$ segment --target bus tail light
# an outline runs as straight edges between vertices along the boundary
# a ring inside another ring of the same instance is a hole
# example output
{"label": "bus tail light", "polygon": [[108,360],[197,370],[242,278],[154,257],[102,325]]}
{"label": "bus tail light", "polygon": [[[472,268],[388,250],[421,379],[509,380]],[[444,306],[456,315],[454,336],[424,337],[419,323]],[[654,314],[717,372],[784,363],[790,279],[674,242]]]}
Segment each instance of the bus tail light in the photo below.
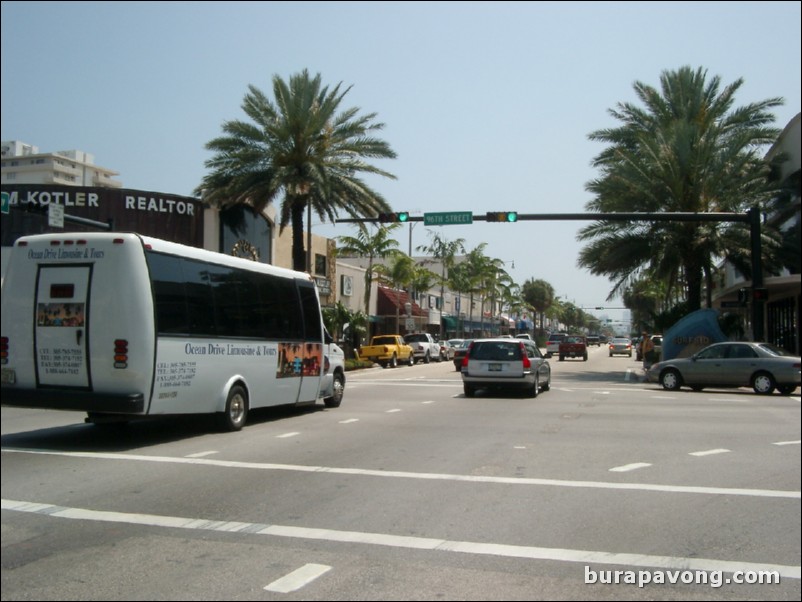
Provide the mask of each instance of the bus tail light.
{"label": "bus tail light", "polygon": [[114,368],[121,369],[127,368],[128,364],[128,341],[123,339],[116,339],[114,342]]}

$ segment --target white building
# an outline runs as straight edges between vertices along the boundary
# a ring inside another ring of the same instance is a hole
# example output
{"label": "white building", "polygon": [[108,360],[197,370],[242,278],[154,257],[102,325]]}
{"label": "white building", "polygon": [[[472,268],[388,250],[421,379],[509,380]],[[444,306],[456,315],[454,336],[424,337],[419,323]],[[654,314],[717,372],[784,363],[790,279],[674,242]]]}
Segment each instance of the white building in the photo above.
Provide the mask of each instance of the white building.
{"label": "white building", "polygon": [[114,179],[120,173],[94,164],[94,155],[78,150],[59,151],[51,153],[40,153],[38,147],[19,141],[2,141],[0,145],[2,152],[2,159],[0,171],[0,179],[3,184],[36,184],[115,188],[122,188],[122,182]]}

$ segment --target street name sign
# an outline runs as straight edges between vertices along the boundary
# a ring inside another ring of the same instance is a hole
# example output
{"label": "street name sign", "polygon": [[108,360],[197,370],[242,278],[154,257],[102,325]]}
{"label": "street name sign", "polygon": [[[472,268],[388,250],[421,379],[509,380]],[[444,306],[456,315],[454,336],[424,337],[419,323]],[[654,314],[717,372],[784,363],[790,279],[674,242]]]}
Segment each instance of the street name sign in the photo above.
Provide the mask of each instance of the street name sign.
{"label": "street name sign", "polygon": [[456,225],[473,224],[473,216],[472,212],[462,212],[448,212],[424,213],[424,225],[431,226]]}

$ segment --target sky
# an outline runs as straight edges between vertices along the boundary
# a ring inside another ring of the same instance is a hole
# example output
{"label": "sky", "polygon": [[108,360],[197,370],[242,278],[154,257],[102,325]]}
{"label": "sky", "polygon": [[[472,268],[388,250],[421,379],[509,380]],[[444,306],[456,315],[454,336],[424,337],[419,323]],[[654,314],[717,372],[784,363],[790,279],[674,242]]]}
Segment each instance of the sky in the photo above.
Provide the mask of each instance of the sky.
{"label": "sky", "polygon": [[[379,133],[398,156],[373,162],[397,178],[368,177],[365,181],[387,199],[394,209],[420,216],[430,212],[470,211],[478,215],[494,210],[536,214],[581,213],[592,198],[585,185],[599,175],[590,163],[605,147],[588,139],[591,132],[620,125],[609,113],[620,103],[639,103],[633,87],[636,81],[658,88],[661,73],[689,66],[721,79],[722,87],[743,78],[734,107],[778,97],[786,102],[773,112],[780,130],[800,111],[801,2],[205,2],[1,2],[1,140],[21,140],[47,152],[76,149],[93,154],[96,164],[117,171],[123,187],[189,196],[208,171],[206,143],[221,134],[224,121],[248,119],[240,107],[250,84],[272,97],[272,77],[288,78],[306,69],[327,85],[348,88],[341,108],[357,108],[385,126]],[[578,267],[577,230],[591,222],[547,220],[426,227],[422,222],[404,226],[398,242],[405,252],[430,243],[435,232],[448,240],[464,239],[468,251],[486,242],[485,255],[500,260],[518,285],[531,278],[547,280],[561,298],[602,317],[624,319],[621,299],[607,300],[613,284]],[[356,234],[355,225],[313,223],[313,233],[330,237]]]}

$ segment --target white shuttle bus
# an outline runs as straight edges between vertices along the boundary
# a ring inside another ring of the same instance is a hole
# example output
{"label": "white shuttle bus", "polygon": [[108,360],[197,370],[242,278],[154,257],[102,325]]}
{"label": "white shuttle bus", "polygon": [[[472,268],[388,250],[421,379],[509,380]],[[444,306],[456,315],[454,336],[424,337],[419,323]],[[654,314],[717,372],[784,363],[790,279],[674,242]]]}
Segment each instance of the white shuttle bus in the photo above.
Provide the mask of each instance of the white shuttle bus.
{"label": "white shuttle bus", "polygon": [[[316,286],[310,275],[131,233],[65,233],[21,237],[16,241],[3,283],[0,364],[2,371],[2,405],[85,411],[89,422],[123,421],[145,416],[216,413],[224,430],[241,430],[251,409],[277,405],[316,403],[324,380],[324,331]],[[339,405],[341,394],[326,399],[327,406]]]}

